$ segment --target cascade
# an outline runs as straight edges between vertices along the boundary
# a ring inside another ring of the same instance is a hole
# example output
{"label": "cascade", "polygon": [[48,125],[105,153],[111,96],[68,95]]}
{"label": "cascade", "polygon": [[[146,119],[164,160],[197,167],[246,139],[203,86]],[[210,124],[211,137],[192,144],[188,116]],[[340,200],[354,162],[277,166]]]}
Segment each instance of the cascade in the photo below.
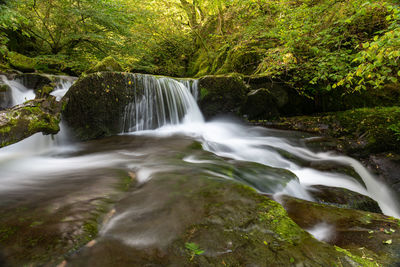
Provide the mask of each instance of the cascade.
{"label": "cascade", "polygon": [[[153,148],[140,152],[127,149],[121,152],[118,146],[114,149],[110,148],[102,150],[102,144],[98,146],[99,154],[103,160],[102,165],[111,167],[115,164],[124,164],[128,157],[133,157],[135,164],[130,163],[124,166],[135,170],[139,183],[149,181],[155,173],[173,169],[188,168],[201,168],[205,163],[208,167],[201,170],[206,175],[226,179],[234,179],[253,187],[260,192],[273,194],[278,198],[281,193],[308,200],[314,200],[307,192],[314,185],[323,185],[331,187],[342,187],[368,196],[377,201],[383,212],[388,215],[400,217],[400,212],[395,193],[387,186],[380,182],[357,161],[352,158],[325,153],[315,153],[303,145],[301,137],[288,137],[286,132],[248,126],[228,121],[213,121],[205,122],[196,101],[198,94],[198,82],[194,80],[177,80],[165,77],[155,77],[150,75],[134,74],[135,92],[133,99],[125,108],[121,121],[121,138],[133,138],[132,140],[150,139],[161,147]],[[54,140],[49,136],[36,135],[20,143],[0,150],[0,168],[7,168],[8,182],[12,184],[17,182],[20,176],[25,178],[31,176],[29,159],[24,161],[28,163],[22,170],[19,166],[18,156],[26,158],[32,154],[37,159],[57,161],[58,174],[64,172],[67,177],[69,170],[64,162],[73,162],[74,168],[87,169],[89,164],[80,161],[84,158],[70,155],[65,158],[52,158],[52,153],[60,150],[60,140],[68,140],[68,130],[64,127]],[[199,142],[203,150],[215,156],[206,159],[199,157],[196,153],[185,155],[179,165],[166,163],[166,159],[154,158],[159,149],[167,149],[165,139],[172,136],[179,136]],[[263,172],[254,173],[231,167],[238,171],[236,176],[228,176],[226,171],[217,171],[233,162],[255,163],[267,168],[288,171],[297,177],[286,183],[279,181],[279,175],[264,175]],[[335,170],[327,171],[315,169],[307,165],[300,165],[296,158],[304,162],[324,164],[324,162],[334,162],[338,165],[353,169],[361,178],[361,182],[346,174]],[[72,80],[64,79],[53,93],[59,99],[65,93]],[[47,169],[38,165],[35,169],[37,177],[51,176]],[[155,162],[138,159],[142,154],[152,158]],[[76,147],[76,144],[63,142],[64,146]],[[43,148],[37,148],[41,143]],[[32,150],[31,154],[26,150]],[[98,160],[97,156],[92,158]]]}
{"label": "cascade", "polygon": [[167,125],[176,125],[185,122],[200,122],[204,120],[195,99],[197,95],[197,82],[188,80],[182,83],[173,79],[165,77],[159,78],[150,75],[134,74],[135,85],[135,96],[132,102],[126,106],[122,122],[122,132],[129,132],[155,129]]}
{"label": "cascade", "polygon": [[16,80],[11,80],[6,77],[7,76],[1,75],[0,76],[0,80],[11,88],[11,103],[6,107],[10,107],[24,103],[24,102],[35,98],[35,94],[34,90],[25,87],[20,81]]}

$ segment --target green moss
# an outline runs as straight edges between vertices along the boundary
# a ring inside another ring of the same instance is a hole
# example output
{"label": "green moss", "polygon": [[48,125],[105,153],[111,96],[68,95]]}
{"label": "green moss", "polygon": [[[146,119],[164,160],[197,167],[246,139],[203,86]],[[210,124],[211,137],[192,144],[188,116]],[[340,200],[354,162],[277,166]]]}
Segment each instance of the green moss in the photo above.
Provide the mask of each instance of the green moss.
{"label": "green moss", "polygon": [[107,71],[114,71],[119,72],[123,71],[123,69],[119,63],[112,57],[110,56],[106,57],[102,60],[103,61],[98,62],[95,66],[88,70],[87,71],[86,73],[102,72]]}
{"label": "green moss", "polygon": [[371,267],[382,266],[376,262],[372,259],[369,259],[365,257],[363,258],[355,255],[348,251],[348,250],[335,246],[335,249],[339,252],[343,253],[354,261],[360,264],[359,266],[366,267]]}
{"label": "green moss", "polygon": [[8,60],[10,65],[18,70],[25,72],[33,72],[35,69],[36,64],[36,60],[32,58],[27,57],[21,54],[14,52],[10,52],[7,54],[7,58]]}
{"label": "green moss", "polygon": [[271,200],[266,200],[259,204],[258,218],[261,222],[266,223],[271,230],[275,233],[279,235],[280,239],[285,241],[293,245],[297,244],[304,233],[288,216],[284,208],[278,203]]}

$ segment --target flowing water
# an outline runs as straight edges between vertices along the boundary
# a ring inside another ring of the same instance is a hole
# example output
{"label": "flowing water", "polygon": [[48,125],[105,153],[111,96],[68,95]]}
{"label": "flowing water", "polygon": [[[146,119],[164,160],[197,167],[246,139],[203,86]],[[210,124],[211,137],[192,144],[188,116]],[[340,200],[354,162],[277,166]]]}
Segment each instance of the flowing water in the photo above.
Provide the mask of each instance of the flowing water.
{"label": "flowing water", "polygon": [[[316,152],[306,146],[307,140],[313,137],[294,132],[282,131],[249,126],[230,119],[209,121],[204,120],[192,94],[197,95],[196,83],[192,81],[179,82],[168,78],[155,78],[151,76],[143,76],[144,94],[127,107],[123,122],[123,134],[82,143],[70,141],[67,127],[63,125],[60,133],[54,137],[37,134],[16,144],[0,149],[0,208],[5,209],[11,205],[17,207],[21,205],[50,206],[58,210],[67,205],[82,206],[82,201],[92,201],[102,197],[110,191],[120,172],[128,173],[137,183],[137,190],[129,191],[119,205],[118,212],[101,227],[100,236],[120,241],[129,246],[144,247],[171,242],[190,216],[196,216],[192,203],[185,204],[191,197],[190,192],[212,180],[236,181],[251,186],[260,192],[274,195],[278,200],[281,193],[308,200],[313,200],[308,191],[312,185],[322,185],[346,188],[370,197],[378,202],[384,214],[400,217],[399,206],[394,193],[384,184],[380,182],[357,161],[349,157],[327,152]],[[322,240],[329,234],[330,226],[322,224],[308,230]],[[175,197],[184,191],[186,196]],[[320,167],[329,164],[328,170]]]}

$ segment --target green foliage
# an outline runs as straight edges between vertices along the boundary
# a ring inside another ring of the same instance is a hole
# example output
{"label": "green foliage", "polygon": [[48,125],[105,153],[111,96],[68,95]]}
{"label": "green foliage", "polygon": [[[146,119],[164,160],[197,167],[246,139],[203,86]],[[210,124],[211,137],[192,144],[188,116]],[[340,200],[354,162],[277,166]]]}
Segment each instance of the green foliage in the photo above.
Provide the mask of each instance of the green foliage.
{"label": "green foliage", "polygon": [[190,252],[191,256],[191,261],[194,257],[194,256],[203,254],[205,251],[200,249],[199,245],[198,245],[195,243],[185,243],[185,248]]}
{"label": "green foliage", "polygon": [[392,131],[395,136],[398,142],[399,140],[400,142],[400,122],[397,122],[397,123],[390,125],[389,125],[387,129]]}

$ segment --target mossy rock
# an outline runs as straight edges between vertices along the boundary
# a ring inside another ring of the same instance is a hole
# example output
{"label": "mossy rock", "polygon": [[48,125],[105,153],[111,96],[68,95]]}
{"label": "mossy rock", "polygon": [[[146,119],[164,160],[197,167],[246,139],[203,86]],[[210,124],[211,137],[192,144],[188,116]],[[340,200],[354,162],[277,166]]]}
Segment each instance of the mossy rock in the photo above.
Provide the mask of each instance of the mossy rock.
{"label": "mossy rock", "polygon": [[42,132],[44,134],[55,134],[59,131],[60,113],[60,107],[58,103],[55,99],[55,97],[50,97],[46,99],[42,99],[32,100],[8,110],[0,111],[0,147],[12,144],[24,139],[38,132]]}
{"label": "mossy rock", "polygon": [[[173,190],[171,194],[161,194],[163,199],[154,212],[146,212],[146,218],[128,217],[129,224],[137,224],[132,230],[141,229],[142,220],[155,223],[154,233],[157,234],[161,226],[167,232],[165,237],[159,239],[152,245],[142,246],[129,243],[131,231],[126,238],[126,243],[119,238],[125,239],[120,229],[110,230],[101,237],[93,247],[83,249],[65,260],[72,266],[138,266],[142,265],[161,266],[295,266],[299,264],[303,266],[357,266],[357,262],[328,244],[318,241],[298,226],[290,219],[281,205],[245,186],[228,182],[205,179],[195,175],[190,178],[178,173],[156,175],[150,182],[143,185],[140,190],[125,199],[121,204],[116,206],[117,211],[122,212],[128,208],[132,202],[139,204],[152,192],[169,192]],[[168,231],[171,225],[164,217],[171,213],[176,224]],[[140,236],[145,240],[149,233],[147,232]]]}
{"label": "mossy rock", "polygon": [[95,65],[95,66],[86,71],[86,73],[103,72],[110,71],[118,72],[122,72],[123,70],[123,69],[119,63],[113,58],[114,57],[109,56],[107,57],[106,57]]}
{"label": "mossy rock", "polygon": [[25,72],[34,72],[35,70],[36,63],[37,63],[35,59],[31,58],[15,52],[8,52],[7,57],[8,61],[11,66],[12,67],[20,71]]}
{"label": "mossy rock", "polygon": [[286,84],[285,81],[286,77],[282,77],[274,78],[268,75],[253,75],[251,76],[245,76],[244,79],[248,84],[252,90],[264,89],[268,90],[270,94],[273,98],[277,109],[280,115],[286,116],[291,115],[310,114],[315,112],[314,101],[302,95],[297,91]]}
{"label": "mossy rock", "polygon": [[240,111],[246,99],[247,88],[241,75],[235,74],[230,75],[216,76],[206,76],[199,79],[199,84],[200,98],[199,105],[205,117],[210,118],[210,117],[222,114],[240,114]]}
{"label": "mossy rock", "polygon": [[65,120],[72,129],[72,131],[77,138],[81,140],[87,140],[120,133],[122,129],[120,120],[124,114],[126,105],[132,101],[136,90],[140,90],[140,88],[136,88],[136,84],[135,75],[127,73],[113,72],[101,72],[90,74],[81,78],[74,83],[62,100],[63,104],[63,109],[62,113]]}
{"label": "mossy rock", "polygon": [[310,187],[308,191],[313,198],[317,201],[322,204],[331,205],[343,208],[355,209],[377,213],[382,213],[378,203],[369,197],[343,188],[323,186],[324,185],[315,185]]}
{"label": "mossy rock", "polygon": [[332,245],[340,247],[339,251],[345,249],[357,257],[364,259],[362,266],[400,266],[400,220],[380,214],[357,210],[339,208],[311,202],[289,197],[283,197],[282,202],[290,217],[300,226],[305,229],[311,229],[321,223],[331,226],[332,231],[330,235],[325,241]]}

